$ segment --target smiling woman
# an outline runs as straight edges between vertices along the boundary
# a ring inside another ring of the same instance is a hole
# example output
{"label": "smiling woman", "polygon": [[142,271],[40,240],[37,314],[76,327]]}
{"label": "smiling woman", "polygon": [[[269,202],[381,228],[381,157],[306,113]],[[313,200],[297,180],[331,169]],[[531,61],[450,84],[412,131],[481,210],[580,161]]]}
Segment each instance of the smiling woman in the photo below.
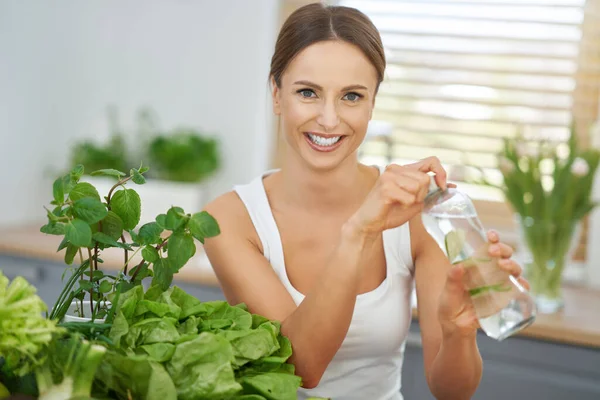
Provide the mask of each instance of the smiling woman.
{"label": "smiling woman", "polygon": [[[355,9],[318,3],[299,8],[285,22],[277,40],[270,73],[274,114],[279,115],[279,131],[284,140],[282,169],[269,171],[211,202],[205,209],[219,221],[221,235],[206,240],[205,249],[229,303],[245,303],[252,312],[280,321],[283,334],[290,339],[294,351],[290,360],[304,384],[298,395],[301,400],[313,396],[352,400],[400,400],[401,369],[411,313],[410,302],[413,284],[416,283],[426,374],[432,393],[439,399],[471,398],[481,377],[481,359],[476,344],[477,318],[462,281],[463,266],[452,267],[434,240],[425,232],[420,214],[430,181],[428,173],[434,173],[439,187],[446,189],[446,174],[438,159],[431,157],[409,165],[388,165],[384,171],[358,162],[357,151],[365,137],[385,67],[385,57],[379,33],[367,16]],[[498,242],[498,235],[490,235],[490,256],[510,259],[511,249]],[[521,268],[510,260],[505,260],[502,267],[518,277]]]}

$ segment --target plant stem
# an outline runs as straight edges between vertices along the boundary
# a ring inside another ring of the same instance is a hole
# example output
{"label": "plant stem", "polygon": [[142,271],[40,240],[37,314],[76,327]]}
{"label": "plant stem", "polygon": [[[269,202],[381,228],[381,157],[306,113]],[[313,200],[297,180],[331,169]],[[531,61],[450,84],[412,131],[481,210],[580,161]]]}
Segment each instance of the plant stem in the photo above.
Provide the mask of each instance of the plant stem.
{"label": "plant stem", "polygon": [[88,247],[88,252],[90,259],[90,288],[89,292],[90,296],[90,305],[91,315],[92,321],[94,317],[93,298],[93,275],[94,269],[91,249],[89,248]]}
{"label": "plant stem", "polygon": [[[127,274],[128,262],[128,250],[126,249],[124,249],[124,272],[125,276]],[[122,233],[121,237],[122,243],[125,244],[126,242],[124,235]]]}
{"label": "plant stem", "polygon": [[123,185],[125,183],[131,179],[131,177],[127,177],[127,178],[120,180],[111,188],[108,194],[107,199],[107,207],[109,211],[111,210],[110,205],[110,203],[112,196],[113,191],[119,186]]}
{"label": "plant stem", "polygon": [[[83,317],[83,299],[80,299],[80,303],[81,317]],[[78,250],[80,258],[81,264],[83,264],[83,257],[82,252],[80,247]],[[83,280],[84,279],[83,270],[81,273],[81,280]],[[91,264],[92,262],[91,257],[89,260],[88,258],[88,263]],[[91,281],[91,276],[90,279]]]}
{"label": "plant stem", "polygon": [[139,264],[135,267],[134,266],[135,271],[133,275],[132,276],[131,281],[135,281],[135,277],[136,278],[139,271],[140,271],[141,267],[143,264],[145,260],[142,259]]}

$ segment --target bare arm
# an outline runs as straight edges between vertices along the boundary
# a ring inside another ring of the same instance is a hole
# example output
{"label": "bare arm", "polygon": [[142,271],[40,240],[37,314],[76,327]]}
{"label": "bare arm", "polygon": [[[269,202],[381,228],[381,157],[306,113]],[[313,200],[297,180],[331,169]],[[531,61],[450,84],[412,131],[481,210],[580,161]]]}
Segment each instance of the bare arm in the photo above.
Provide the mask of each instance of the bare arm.
{"label": "bare arm", "polygon": [[327,366],[341,345],[349,327],[354,309],[363,262],[362,258],[369,244],[364,235],[358,233],[349,223],[342,228],[339,240],[314,288],[306,296],[303,302],[297,307],[268,262],[254,244],[250,242],[244,234],[251,226],[241,227],[240,221],[247,220],[246,225],[251,223],[236,195],[230,193],[207,207],[207,211],[215,217],[221,226],[221,235],[206,240],[205,250],[224,290],[226,297],[230,303],[244,302],[252,312],[282,322],[282,333],[290,339],[293,347],[293,355],[290,361],[295,365],[297,374],[303,378],[303,386],[311,388],[317,385]]}
{"label": "bare arm", "polygon": [[482,361],[476,342],[476,329],[459,331],[449,326],[441,326],[439,305],[441,297],[450,291],[457,297],[467,296],[462,283],[462,277],[451,265],[440,248],[425,230],[420,214],[411,220],[410,224],[416,270],[415,274],[419,320],[422,335],[425,371],[428,384],[433,395],[439,400],[457,400],[470,399],[478,387],[482,373]]}

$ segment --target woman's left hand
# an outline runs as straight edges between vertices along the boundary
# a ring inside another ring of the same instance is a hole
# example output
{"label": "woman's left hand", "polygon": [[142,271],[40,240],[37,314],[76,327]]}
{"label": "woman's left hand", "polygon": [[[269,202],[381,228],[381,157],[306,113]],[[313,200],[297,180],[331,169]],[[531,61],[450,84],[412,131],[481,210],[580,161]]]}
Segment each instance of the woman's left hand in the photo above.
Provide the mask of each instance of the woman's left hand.
{"label": "woman's left hand", "polygon": [[[465,271],[463,265],[459,263],[451,268],[447,275],[446,283],[439,300],[438,315],[443,333],[451,335],[458,334],[462,336],[474,336],[479,328],[479,324],[475,310],[468,291],[463,282],[463,278]],[[498,262],[498,266],[516,278],[525,289],[529,290],[529,283],[521,276],[522,270],[521,266],[512,259],[513,251],[511,247],[501,242],[497,233],[493,231],[490,231],[486,234],[490,244],[488,250],[489,255],[494,258],[501,258]]]}

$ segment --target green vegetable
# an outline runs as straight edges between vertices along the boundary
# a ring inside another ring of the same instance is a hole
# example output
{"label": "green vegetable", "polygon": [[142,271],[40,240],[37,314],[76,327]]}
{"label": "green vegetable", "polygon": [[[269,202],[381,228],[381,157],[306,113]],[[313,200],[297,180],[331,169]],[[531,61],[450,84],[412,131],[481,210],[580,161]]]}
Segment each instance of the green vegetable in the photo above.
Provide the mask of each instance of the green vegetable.
{"label": "green vegetable", "polygon": [[466,237],[465,231],[460,229],[456,229],[458,230],[450,231],[445,237],[445,246],[448,258],[451,262],[455,262],[457,257],[461,254],[464,244]]}
{"label": "green vegetable", "polygon": [[[302,378],[294,375],[294,366],[286,363],[292,353],[292,347],[288,339],[281,335],[279,323],[250,313],[244,305],[232,306],[224,301],[201,302],[178,287],[171,287],[164,291],[158,286],[153,286],[144,293],[143,287],[139,286],[121,295],[116,305],[117,310],[109,336],[121,355],[110,353],[105,359],[97,377],[105,386],[123,398],[149,398],[148,388],[152,385],[150,369],[159,376],[163,388],[171,388],[160,398],[197,399],[295,399]],[[126,386],[131,381],[136,381],[136,386]]]}
{"label": "green vegetable", "polygon": [[51,341],[53,333],[58,333],[64,331],[52,321],[46,319],[42,316],[42,312],[47,310],[46,305],[36,293],[35,287],[31,285],[22,277],[17,277],[9,284],[9,279],[0,272],[0,357],[5,359],[4,367],[17,376],[23,376],[30,372],[36,364],[40,363],[39,353]]}
{"label": "green vegetable", "polygon": [[512,290],[511,286],[506,286],[503,283],[478,287],[473,289],[469,290],[469,294],[472,296],[476,296],[484,293],[492,291],[501,292],[506,292]]}
{"label": "green vegetable", "polygon": [[66,339],[57,339],[52,342],[46,352],[45,363],[34,370],[38,388],[40,400],[69,400],[75,398],[90,398],[95,373],[106,351],[104,347],[82,340],[77,335]]}

